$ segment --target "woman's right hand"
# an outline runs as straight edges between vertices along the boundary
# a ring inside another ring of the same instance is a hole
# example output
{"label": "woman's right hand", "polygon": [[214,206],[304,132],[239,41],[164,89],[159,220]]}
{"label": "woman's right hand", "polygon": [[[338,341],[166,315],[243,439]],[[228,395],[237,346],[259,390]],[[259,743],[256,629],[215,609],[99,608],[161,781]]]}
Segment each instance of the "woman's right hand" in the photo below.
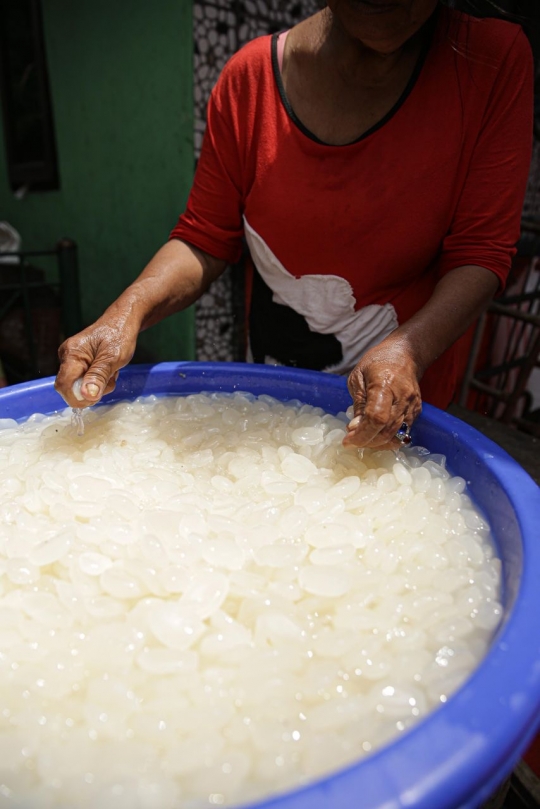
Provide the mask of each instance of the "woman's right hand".
{"label": "woman's right hand", "polygon": [[[114,390],[119,370],[130,362],[134,354],[139,328],[135,318],[107,317],[107,312],[102,318],[79,333],[67,339],[59,348],[60,368],[56,377],[55,388],[65,400],[69,406],[77,408],[86,407],[97,403],[103,395],[110,393]],[[82,400],[78,399],[73,392],[73,383],[82,378],[81,392]]]}
{"label": "woman's right hand", "polygon": [[[153,325],[169,315],[183,310],[198,300],[213,280],[222,273],[226,265],[225,260],[217,259],[178,239],[173,239],[164,245],[152,259],[141,274],[119,297],[94,324],[64,342],[59,348],[60,368],[54,386],[70,407],[80,408],[95,404],[105,395],[114,390],[119,370],[130,362],[134,353],[139,332]],[[73,393],[73,384],[82,377],[81,400]]]}

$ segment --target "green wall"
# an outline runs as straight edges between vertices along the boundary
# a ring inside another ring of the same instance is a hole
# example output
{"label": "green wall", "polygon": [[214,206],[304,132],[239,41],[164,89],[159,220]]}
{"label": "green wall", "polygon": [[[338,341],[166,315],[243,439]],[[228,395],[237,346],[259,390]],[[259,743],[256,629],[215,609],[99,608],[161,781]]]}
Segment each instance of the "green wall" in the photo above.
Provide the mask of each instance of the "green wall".
{"label": "green wall", "polygon": [[[61,186],[59,191],[30,193],[20,202],[14,198],[7,184],[3,138],[0,124],[0,218],[10,222],[22,233],[24,249],[48,248],[64,235],[74,239],[79,247],[83,316],[86,323],[92,322],[141,270],[150,257],[164,243],[186,201],[193,172],[193,101],[191,0],[42,0],[46,45],[55,122]],[[193,311],[189,309],[142,334],[139,345],[155,359],[193,359],[195,341]]]}

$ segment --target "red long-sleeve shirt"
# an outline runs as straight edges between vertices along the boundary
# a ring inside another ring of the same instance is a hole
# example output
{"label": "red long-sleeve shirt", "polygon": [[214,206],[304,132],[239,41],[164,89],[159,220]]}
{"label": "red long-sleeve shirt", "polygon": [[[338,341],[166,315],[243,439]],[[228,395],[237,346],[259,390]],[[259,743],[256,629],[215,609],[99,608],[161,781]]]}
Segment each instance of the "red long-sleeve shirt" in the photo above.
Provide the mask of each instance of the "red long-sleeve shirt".
{"label": "red long-sleeve shirt", "polygon": [[[323,335],[321,355],[331,358],[326,369],[346,373],[365,351],[424,305],[441,276],[460,266],[477,265],[492,271],[504,285],[520,230],[520,218],[530,159],[532,128],[532,60],[530,48],[520,27],[496,20],[479,20],[444,9],[439,13],[429,47],[402,97],[384,120],[350,145],[338,146],[322,143],[297,120],[286,99],[279,71],[275,39],[266,36],[249,43],[227,63],[209,101],[207,132],[188,205],[172,234],[229,263],[238,260],[245,235],[259,276],[269,293],[256,323],[275,316],[277,323],[266,322],[258,334],[258,359],[270,358],[294,364],[309,364],[289,355],[275,335],[281,333],[280,318],[290,309],[307,324],[302,338]],[[459,360],[458,347],[453,347],[429,369],[422,382],[423,398],[444,408],[452,397]],[[325,355],[323,340],[333,340],[336,348]]]}

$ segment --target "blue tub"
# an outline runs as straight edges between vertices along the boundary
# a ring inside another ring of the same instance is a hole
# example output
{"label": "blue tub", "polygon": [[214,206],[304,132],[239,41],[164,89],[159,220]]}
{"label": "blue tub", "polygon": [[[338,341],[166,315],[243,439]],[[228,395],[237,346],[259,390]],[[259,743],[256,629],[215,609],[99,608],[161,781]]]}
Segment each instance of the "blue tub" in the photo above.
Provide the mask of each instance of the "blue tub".
{"label": "blue tub", "polygon": [[[451,470],[470,481],[470,493],[489,518],[504,566],[505,618],[487,657],[466,684],[443,706],[401,738],[359,763],[302,789],[258,804],[257,809],[406,809],[472,809],[480,805],[512,769],[540,725],[540,489],[507,454],[468,425],[428,405],[413,430],[414,441],[446,456]],[[105,403],[146,394],[186,394],[195,392],[244,390],[257,394],[267,393],[283,400],[296,398],[335,413],[348,407],[350,400],[344,379],[315,372],[242,364],[166,363],[153,366],[133,366],[122,372],[115,392],[104,399]],[[36,412],[51,413],[63,407],[50,379],[12,387],[0,392],[0,418],[22,419]]]}

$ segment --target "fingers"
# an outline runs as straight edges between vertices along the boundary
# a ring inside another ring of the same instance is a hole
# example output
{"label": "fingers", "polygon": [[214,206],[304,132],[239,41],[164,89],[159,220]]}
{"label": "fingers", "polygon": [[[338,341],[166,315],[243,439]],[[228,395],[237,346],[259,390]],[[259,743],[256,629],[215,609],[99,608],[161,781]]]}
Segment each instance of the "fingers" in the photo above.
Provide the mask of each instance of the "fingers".
{"label": "fingers", "polygon": [[86,400],[88,405],[94,404],[100,400],[102,396],[113,391],[118,374],[114,359],[107,355],[98,354],[84,375],[81,389],[81,393]]}
{"label": "fingers", "polygon": [[109,381],[103,393],[103,395],[107,395],[111,393],[115,390],[117,379],[118,381],[119,371],[116,371],[112,377]]}
{"label": "fingers", "polygon": [[79,407],[84,406],[84,403],[78,400],[73,390],[73,386],[77,379],[80,379],[86,369],[85,362],[73,360],[72,362],[66,365],[61,364],[55,382],[55,388],[59,394],[63,397],[67,404],[73,407]]}
{"label": "fingers", "polygon": [[348,426],[348,432],[343,442],[345,446],[369,447],[375,449],[398,449],[403,446],[395,437],[404,422],[411,426],[421,411],[421,395],[415,375],[402,368],[393,370],[386,365],[382,367],[370,367],[364,368],[359,364],[349,379],[349,389],[353,397],[355,415]]}
{"label": "fingers", "polygon": [[[89,328],[64,342],[59,348],[60,367],[55,383],[55,388],[70,406],[79,408],[89,406],[98,402],[102,396],[114,391],[119,369],[130,360],[134,350],[123,350],[118,337],[118,333],[110,329],[106,330],[94,327]],[[76,381],[82,379],[78,397],[72,387]]]}
{"label": "fingers", "polygon": [[344,444],[352,443],[356,445],[365,447],[378,445],[381,437],[387,441],[398,431],[400,424],[392,434],[391,429],[397,418],[394,406],[394,396],[392,391],[387,385],[375,383],[369,386],[366,390],[360,407],[355,407],[355,414],[358,410],[362,410],[349,425],[349,431],[345,439]]}
{"label": "fingers", "polygon": [[[87,370],[81,362],[68,360],[60,367],[55,383],[55,388],[62,396],[69,406],[79,408],[88,407],[98,402],[102,397],[114,391],[118,377],[118,371],[111,374],[102,364],[96,367],[93,363]],[[79,396],[76,396],[73,390],[73,383],[82,378]]]}
{"label": "fingers", "polygon": [[379,449],[389,449],[398,450],[403,449],[404,445],[400,440],[395,437],[397,433],[401,428],[404,422],[410,429],[422,411],[421,395],[418,389],[418,393],[405,409],[402,417],[399,418],[397,422],[397,429],[392,432],[392,436],[390,440],[387,444],[382,444],[377,447]]}

